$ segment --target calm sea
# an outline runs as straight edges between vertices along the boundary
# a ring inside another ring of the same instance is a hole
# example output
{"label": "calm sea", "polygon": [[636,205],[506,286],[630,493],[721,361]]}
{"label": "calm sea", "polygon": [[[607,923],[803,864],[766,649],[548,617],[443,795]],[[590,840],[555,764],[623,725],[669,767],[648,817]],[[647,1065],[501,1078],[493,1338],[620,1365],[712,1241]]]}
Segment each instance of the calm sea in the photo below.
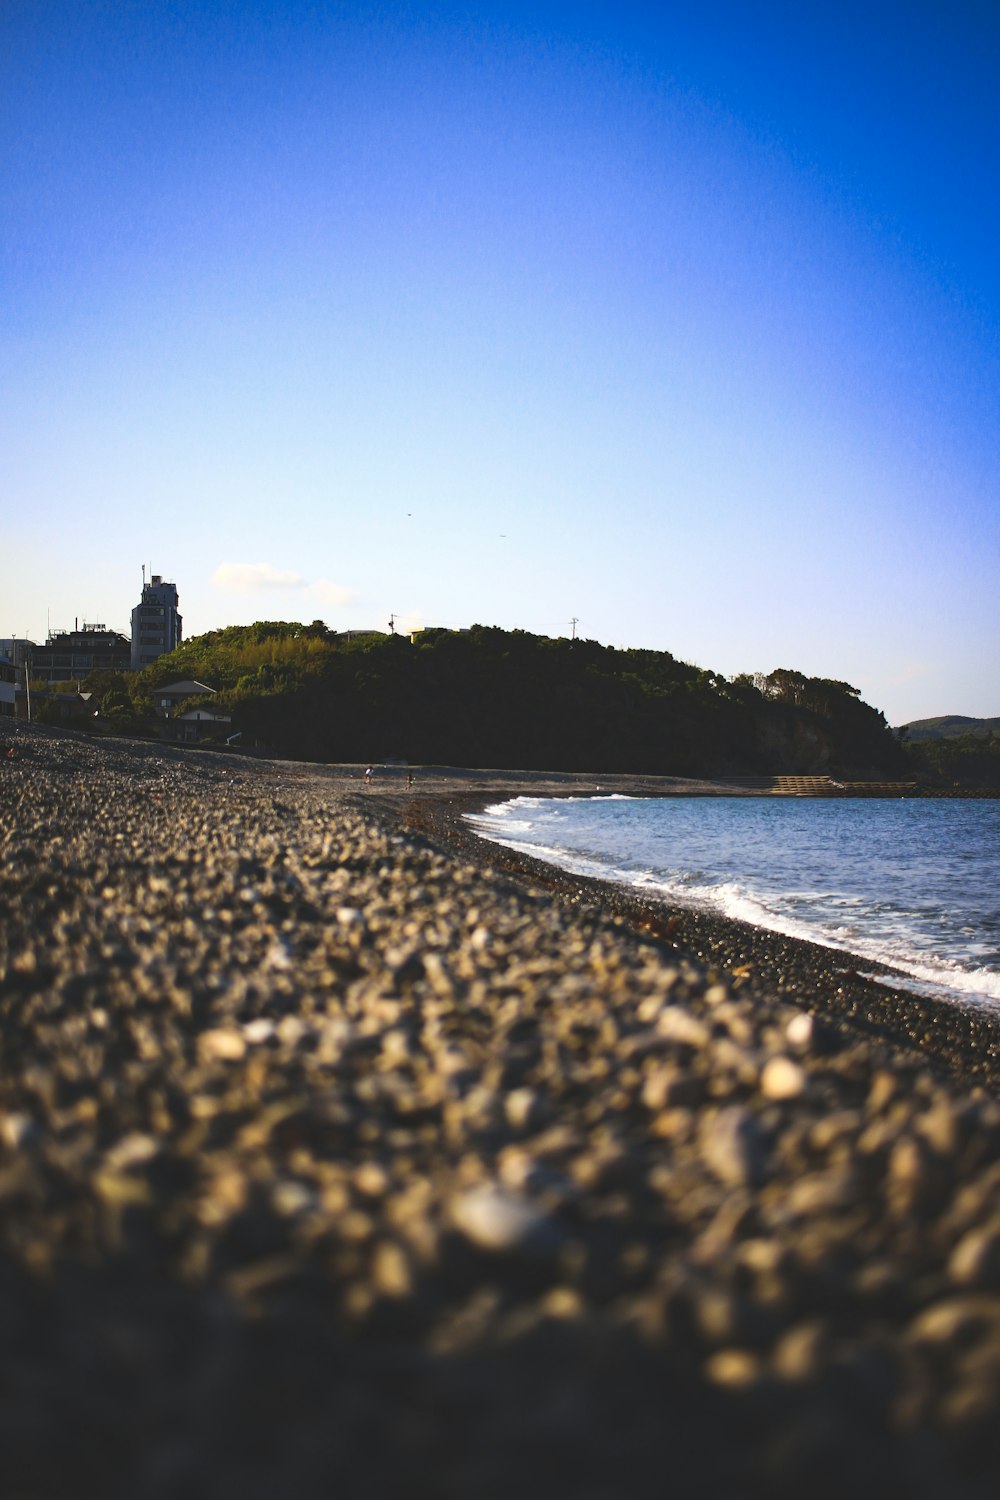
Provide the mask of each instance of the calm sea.
{"label": "calm sea", "polygon": [[741,797],[640,799],[615,796],[578,799],[516,798],[469,818],[478,833],[576,872],[619,882],[683,905],[699,907],[897,967],[915,990],[1000,1006],[1000,800],[838,800]]}

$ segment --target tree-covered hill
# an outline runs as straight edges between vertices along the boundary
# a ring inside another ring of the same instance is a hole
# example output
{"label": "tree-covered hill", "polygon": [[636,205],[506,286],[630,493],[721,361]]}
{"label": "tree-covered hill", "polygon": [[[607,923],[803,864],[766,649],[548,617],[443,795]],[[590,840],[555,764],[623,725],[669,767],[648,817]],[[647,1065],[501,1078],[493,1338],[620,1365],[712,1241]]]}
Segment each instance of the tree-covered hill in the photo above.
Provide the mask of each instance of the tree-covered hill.
{"label": "tree-covered hill", "polygon": [[1000,734],[989,732],[951,735],[929,738],[905,745],[906,755],[913,770],[921,782],[930,786],[972,789],[1000,789]]}
{"label": "tree-covered hill", "polygon": [[977,718],[959,715],[947,715],[909,722],[899,731],[908,743],[915,744],[920,741],[969,736],[985,737],[991,734],[1000,734],[1000,717],[988,718]]}
{"label": "tree-covered hill", "polygon": [[300,685],[313,677],[335,648],[336,636],[329,633],[321,620],[307,626],[292,622],[270,621],[212,631],[182,643],[174,652],[163,656],[133,679],[137,694],[176,680],[191,679],[203,681],[218,690],[227,689],[242,697]]}
{"label": "tree-covered hill", "polygon": [[192,639],[141,673],[102,684],[106,697],[127,694],[132,715],[148,710],[155,686],[194,677],[219,690],[218,706],[232,712],[234,729],[283,756],[329,761],[404,759],[419,764],[440,763],[507,768],[700,775],[735,773],[841,774],[878,777],[906,772],[903,753],[883,716],[846,683],[808,677],[789,669],[732,679],[679,661],[668,652],[614,649],[593,641],[557,639],[478,625],[465,632],[426,630],[411,640],[397,636],[344,637],[333,634],[319,620],[310,626],[277,621],[220,630]]}
{"label": "tree-covered hill", "polygon": [[947,715],[908,723],[897,731],[913,773],[925,785],[930,787],[968,789],[1000,789],[1000,718],[976,718],[958,715]]}

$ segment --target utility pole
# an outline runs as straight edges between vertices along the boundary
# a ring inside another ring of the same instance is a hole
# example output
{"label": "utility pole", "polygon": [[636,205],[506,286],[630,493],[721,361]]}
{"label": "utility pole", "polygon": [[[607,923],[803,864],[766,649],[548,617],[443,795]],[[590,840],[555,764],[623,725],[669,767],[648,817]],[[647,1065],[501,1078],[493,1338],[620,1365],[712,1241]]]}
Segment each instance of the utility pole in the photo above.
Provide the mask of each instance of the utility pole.
{"label": "utility pole", "polygon": [[576,627],[579,622],[577,617],[572,617],[571,622],[570,620],[572,634],[570,639],[575,640],[576,638]]}
{"label": "utility pole", "polygon": [[395,614],[391,614],[388,622],[390,631],[393,635],[395,632],[395,622],[396,618]]}

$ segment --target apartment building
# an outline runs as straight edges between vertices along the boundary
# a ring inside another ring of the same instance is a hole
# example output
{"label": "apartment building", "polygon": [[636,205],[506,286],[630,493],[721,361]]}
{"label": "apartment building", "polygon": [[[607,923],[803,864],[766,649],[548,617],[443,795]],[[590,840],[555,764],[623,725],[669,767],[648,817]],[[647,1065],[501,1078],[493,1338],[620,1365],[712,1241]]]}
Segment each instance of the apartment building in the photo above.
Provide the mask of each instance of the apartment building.
{"label": "apartment building", "polygon": [[50,632],[46,644],[32,646],[30,660],[30,675],[34,681],[46,683],[62,683],[84,678],[94,671],[128,671],[130,664],[130,645],[128,637],[101,624],[83,624],[82,629],[78,624],[72,631]]}
{"label": "apartment building", "polygon": [[140,603],[131,612],[131,668],[137,671],[157,660],[160,656],[173,650],[180,644],[182,637],[182,618],[178,612],[178,592],[174,583],[164,581],[161,575],[152,575],[148,584],[144,582]]}
{"label": "apartment building", "polygon": [[13,662],[7,654],[0,653],[0,719],[13,719],[15,715],[15,680],[16,670]]}

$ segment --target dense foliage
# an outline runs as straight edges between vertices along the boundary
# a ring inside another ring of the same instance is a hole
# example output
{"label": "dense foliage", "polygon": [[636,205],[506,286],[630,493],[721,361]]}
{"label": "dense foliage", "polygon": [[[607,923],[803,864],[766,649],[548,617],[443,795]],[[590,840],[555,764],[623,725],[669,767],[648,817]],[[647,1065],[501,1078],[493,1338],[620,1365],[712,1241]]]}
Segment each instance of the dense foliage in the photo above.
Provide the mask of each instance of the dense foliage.
{"label": "dense foliage", "polygon": [[977,733],[929,738],[905,745],[907,757],[913,770],[922,782],[938,787],[1000,788],[1000,735],[991,732],[984,735]]}
{"label": "dense foliage", "polygon": [[620,650],[587,640],[556,639],[478,626],[466,632],[426,630],[415,638],[334,635],[318,620],[311,627],[279,621],[215,631],[190,641],[140,674],[103,682],[104,702],[119,714],[148,712],[154,687],[190,677],[218,689],[217,705],[233,713],[233,729],[285,756],[331,761],[405,759],[412,762],[537,769],[678,774],[835,772],[884,775],[904,770],[903,754],[880,712],[861,702],[857,690],[842,682],[806,677],[789,669],[731,680],[653,650]]}

